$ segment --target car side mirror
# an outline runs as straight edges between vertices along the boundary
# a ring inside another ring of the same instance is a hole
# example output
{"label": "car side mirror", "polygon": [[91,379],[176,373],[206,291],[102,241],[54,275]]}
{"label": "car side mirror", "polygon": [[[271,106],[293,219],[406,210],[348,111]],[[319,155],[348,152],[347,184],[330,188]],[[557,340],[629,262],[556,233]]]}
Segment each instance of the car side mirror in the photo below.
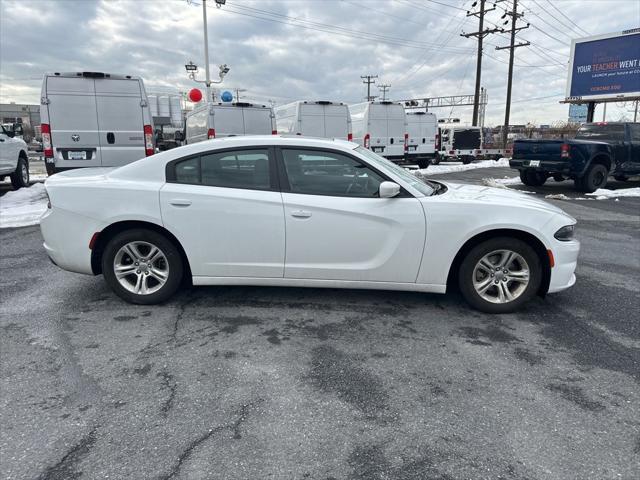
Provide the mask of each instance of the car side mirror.
{"label": "car side mirror", "polygon": [[379,191],[379,198],[391,198],[396,196],[400,193],[401,187],[396,182],[385,181],[380,184]]}

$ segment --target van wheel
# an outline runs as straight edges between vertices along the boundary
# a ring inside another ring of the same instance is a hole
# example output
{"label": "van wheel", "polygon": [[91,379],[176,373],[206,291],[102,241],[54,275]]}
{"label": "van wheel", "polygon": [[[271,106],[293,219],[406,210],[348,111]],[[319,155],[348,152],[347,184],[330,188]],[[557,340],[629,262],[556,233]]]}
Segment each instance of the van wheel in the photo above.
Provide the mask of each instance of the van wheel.
{"label": "van wheel", "polygon": [[180,253],[174,244],[161,234],[154,231],[143,229],[134,229],[119,233],[108,242],[102,255],[102,270],[106,282],[115,293],[123,299],[130,303],[147,305],[160,303],[169,299],[178,289],[182,281],[184,268]]}
{"label": "van wheel", "polygon": [[534,296],[538,290],[542,279],[542,269],[540,259],[531,246],[519,239],[508,237],[496,237],[483,242],[474,247],[464,259],[460,267],[458,280],[461,292],[466,301],[475,308],[487,313],[506,313],[514,311]]}
{"label": "van wheel", "polygon": [[430,163],[428,159],[418,159],[417,162],[420,169],[427,169]]}
{"label": "van wheel", "polygon": [[520,171],[520,178],[523,184],[530,186],[541,186],[545,183],[547,179],[547,175],[543,172],[539,172],[532,169],[526,169]]}
{"label": "van wheel", "polygon": [[462,157],[462,163],[465,165],[470,164],[473,160],[473,158],[472,157],[464,156],[466,157]]}
{"label": "van wheel", "polygon": [[441,160],[439,155],[436,154],[436,155],[432,161],[433,166],[434,165],[438,165],[439,164]]}
{"label": "van wheel", "polygon": [[17,167],[14,173],[10,175],[12,186],[17,189],[29,186],[29,172],[28,161],[21,155],[18,160]]}
{"label": "van wheel", "polygon": [[588,169],[584,176],[579,178],[575,179],[575,186],[577,190],[587,193],[594,193],[597,189],[606,187],[608,171],[605,165],[598,163],[593,163]]}

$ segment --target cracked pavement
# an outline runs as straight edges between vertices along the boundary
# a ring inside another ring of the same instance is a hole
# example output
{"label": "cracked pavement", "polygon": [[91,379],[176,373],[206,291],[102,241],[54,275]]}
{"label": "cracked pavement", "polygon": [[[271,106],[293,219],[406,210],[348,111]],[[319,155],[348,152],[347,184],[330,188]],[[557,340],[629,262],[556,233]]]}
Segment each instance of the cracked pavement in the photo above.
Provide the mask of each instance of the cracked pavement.
{"label": "cracked pavement", "polygon": [[[0,470],[4,479],[79,479],[90,478],[187,479],[596,479],[640,479],[640,241],[640,198],[625,198],[615,201],[552,201],[579,220],[578,235],[583,245],[574,289],[533,301],[517,314],[490,316],[469,309],[457,294],[429,295],[419,293],[252,287],[203,287],[184,290],[169,304],[154,307],[126,305],[108,290],[102,279],[63,272],[47,261],[37,227],[0,230]],[[516,176],[509,169],[481,169],[435,178],[479,183],[484,176]],[[549,183],[537,191],[576,196],[568,184]]]}

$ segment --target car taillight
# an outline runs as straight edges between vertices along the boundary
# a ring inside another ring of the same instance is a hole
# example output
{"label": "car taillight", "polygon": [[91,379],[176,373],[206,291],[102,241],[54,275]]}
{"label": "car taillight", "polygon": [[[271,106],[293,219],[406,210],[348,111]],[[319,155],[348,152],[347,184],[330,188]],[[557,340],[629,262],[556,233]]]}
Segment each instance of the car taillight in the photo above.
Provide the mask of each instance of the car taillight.
{"label": "car taillight", "polygon": [[208,129],[208,131],[207,135],[208,139],[216,138],[215,129]]}
{"label": "car taillight", "polygon": [[455,153],[455,151],[454,150],[450,150],[449,153],[449,154],[454,155]]}
{"label": "car taillight", "polygon": [[561,147],[561,158],[570,158],[570,145],[566,144],[562,144]]}
{"label": "car taillight", "polygon": [[151,125],[144,125],[145,150],[146,156],[150,156],[154,154],[153,135],[153,130]]}
{"label": "car taillight", "polygon": [[370,136],[367,132],[364,137],[364,148],[367,148],[367,150],[370,146]]}
{"label": "car taillight", "polygon": [[352,133],[348,133],[347,139],[348,141],[352,141],[353,139],[353,135]]}
{"label": "car taillight", "polygon": [[409,138],[408,133],[405,133],[404,136],[404,151],[407,152],[408,150]]}
{"label": "car taillight", "polygon": [[277,130],[272,130],[272,135],[276,135],[278,134]]}
{"label": "car taillight", "polygon": [[51,138],[51,132],[49,124],[41,124],[41,132],[43,148],[43,151],[45,158],[51,158],[54,156]]}

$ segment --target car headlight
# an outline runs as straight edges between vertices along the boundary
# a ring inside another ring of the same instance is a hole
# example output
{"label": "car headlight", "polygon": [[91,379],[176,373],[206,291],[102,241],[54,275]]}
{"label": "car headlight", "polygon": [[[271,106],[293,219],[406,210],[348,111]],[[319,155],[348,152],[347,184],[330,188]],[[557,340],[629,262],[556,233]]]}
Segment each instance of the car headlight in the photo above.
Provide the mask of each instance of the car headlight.
{"label": "car headlight", "polygon": [[575,226],[576,225],[568,225],[559,229],[554,235],[555,238],[560,241],[568,241],[572,240],[574,236]]}

